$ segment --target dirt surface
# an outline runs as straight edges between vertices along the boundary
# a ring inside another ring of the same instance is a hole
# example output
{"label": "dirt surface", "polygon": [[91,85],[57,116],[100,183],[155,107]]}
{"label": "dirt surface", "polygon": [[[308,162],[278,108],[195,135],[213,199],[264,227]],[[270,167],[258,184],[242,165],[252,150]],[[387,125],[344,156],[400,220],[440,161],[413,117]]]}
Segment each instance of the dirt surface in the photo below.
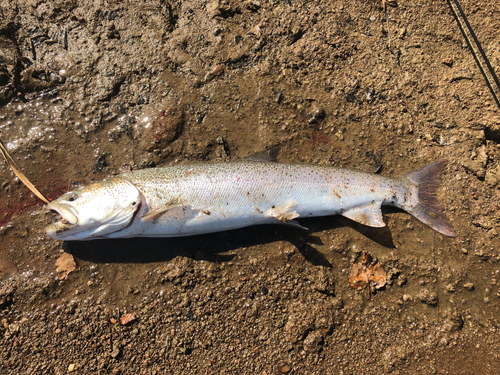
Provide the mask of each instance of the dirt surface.
{"label": "dirt surface", "polygon": [[[15,177],[4,162],[0,166],[0,374],[61,374],[66,372],[109,374],[329,374],[500,374],[500,204],[500,114],[444,0],[403,1],[387,10],[387,20],[379,2],[369,0],[309,1],[293,0],[94,2],[26,0],[1,2],[0,12],[0,137],[24,172],[51,200],[72,188],[132,169],[206,161],[221,162],[234,160],[276,145],[282,147],[279,160],[378,171],[387,176],[399,176],[442,158],[450,160],[438,195],[459,236],[447,239],[403,212],[385,210],[386,228],[367,228],[336,216],[303,221],[309,233],[274,225],[187,238],[114,240],[63,243],[46,238],[43,228],[52,220],[41,204]],[[500,71],[500,2],[461,1],[494,67]],[[352,269],[363,258],[386,273],[387,285],[355,290],[348,281]]]}

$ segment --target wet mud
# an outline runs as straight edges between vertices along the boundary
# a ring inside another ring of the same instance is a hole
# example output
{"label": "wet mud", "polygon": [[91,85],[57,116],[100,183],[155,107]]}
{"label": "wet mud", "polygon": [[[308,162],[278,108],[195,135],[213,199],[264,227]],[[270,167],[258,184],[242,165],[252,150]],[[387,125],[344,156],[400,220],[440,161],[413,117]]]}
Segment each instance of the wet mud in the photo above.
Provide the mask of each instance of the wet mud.
{"label": "wet mud", "polygon": [[[51,200],[75,187],[124,172],[149,167],[204,162],[227,162],[279,145],[279,160],[359,169],[396,177],[443,158],[449,160],[438,196],[458,234],[456,238],[444,237],[402,211],[384,209],[385,228],[367,228],[339,216],[301,220],[308,233],[284,226],[262,226],[186,238],[108,240],[64,243],[47,238],[43,229],[54,218],[2,162],[0,166],[0,373],[7,374],[37,373],[156,374],[354,374],[500,374],[500,237],[500,114],[445,1],[402,1],[385,12],[377,1],[216,1],[78,2],[77,1],[5,1],[0,7],[0,138],[28,178]],[[500,70],[500,3],[461,2],[494,68]],[[386,285],[354,289],[349,280],[354,265],[364,261],[386,273]],[[55,264],[64,252],[73,255],[76,267],[64,278]]]}

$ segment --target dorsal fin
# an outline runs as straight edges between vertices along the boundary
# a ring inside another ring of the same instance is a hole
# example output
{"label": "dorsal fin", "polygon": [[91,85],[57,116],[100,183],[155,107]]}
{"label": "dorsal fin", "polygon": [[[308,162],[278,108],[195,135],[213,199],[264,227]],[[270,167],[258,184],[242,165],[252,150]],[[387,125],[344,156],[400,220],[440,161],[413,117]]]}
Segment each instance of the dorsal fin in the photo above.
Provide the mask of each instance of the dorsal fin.
{"label": "dorsal fin", "polygon": [[242,159],[242,160],[249,161],[272,162],[276,162],[277,161],[277,157],[280,151],[280,147],[276,146],[266,150],[262,151],[248,156],[243,158]]}

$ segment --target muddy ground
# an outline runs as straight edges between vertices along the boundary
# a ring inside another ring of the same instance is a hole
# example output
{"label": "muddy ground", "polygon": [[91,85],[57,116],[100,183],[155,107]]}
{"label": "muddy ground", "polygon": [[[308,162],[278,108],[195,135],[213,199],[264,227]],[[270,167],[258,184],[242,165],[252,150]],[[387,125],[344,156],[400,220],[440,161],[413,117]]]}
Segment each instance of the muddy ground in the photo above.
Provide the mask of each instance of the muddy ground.
{"label": "muddy ground", "polygon": [[[64,243],[46,238],[43,229],[53,218],[2,162],[0,166],[0,373],[5,374],[61,374],[66,372],[108,374],[384,374],[500,374],[500,247],[498,235],[500,228],[500,114],[444,0],[401,1],[385,13],[376,0],[302,1],[295,0],[92,2],[85,6],[76,1],[10,0],[0,4],[0,137],[26,175],[51,199],[83,184],[133,169],[187,163],[231,161],[274,146],[281,146],[280,161],[340,166],[397,176],[443,158],[450,160],[438,195],[459,236],[446,238],[403,212],[385,209],[386,228],[366,228],[336,216],[302,221],[309,233],[275,225],[187,238],[114,240]],[[500,2],[461,1],[494,67],[500,71]],[[388,279],[386,287],[356,290],[349,284],[349,273],[364,251],[380,263]],[[54,265],[64,252],[73,255],[77,268],[64,279]],[[123,325],[116,321],[132,313],[135,320]]]}

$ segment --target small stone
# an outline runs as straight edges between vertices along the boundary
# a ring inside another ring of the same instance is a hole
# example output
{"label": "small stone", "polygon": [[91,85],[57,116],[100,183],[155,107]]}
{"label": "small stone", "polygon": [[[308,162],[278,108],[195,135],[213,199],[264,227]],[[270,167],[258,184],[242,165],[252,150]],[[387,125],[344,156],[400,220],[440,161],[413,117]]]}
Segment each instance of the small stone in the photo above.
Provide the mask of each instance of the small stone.
{"label": "small stone", "polygon": [[113,350],[111,354],[111,357],[114,358],[118,357],[120,355],[121,349],[119,345],[115,345],[114,347],[113,345]]}
{"label": "small stone", "polygon": [[474,284],[470,282],[464,283],[464,288],[470,291],[474,290]]}
{"label": "small stone", "polygon": [[332,305],[334,309],[339,310],[343,308],[343,301],[341,297],[337,297],[332,300]]}
{"label": "small stone", "polygon": [[425,289],[419,293],[418,297],[420,300],[420,301],[429,305],[437,305],[438,301],[438,297],[436,293],[434,292],[430,292],[429,290]]}
{"label": "small stone", "polygon": [[447,66],[450,67],[452,67],[454,61],[452,60],[454,59],[448,58],[447,58],[443,60],[442,63]]}
{"label": "small stone", "polygon": [[68,372],[72,372],[75,371],[76,367],[76,365],[74,364],[70,364],[68,367]]}
{"label": "small stone", "polygon": [[495,186],[499,184],[500,178],[500,166],[495,167],[497,168],[492,168],[487,170],[485,176],[485,181],[488,185]]}
{"label": "small stone", "polygon": [[453,310],[455,311],[446,312],[444,318],[445,316],[443,327],[446,330],[450,332],[458,331],[458,330],[462,329],[463,325],[463,319],[459,312],[457,310]]}
{"label": "small stone", "polygon": [[220,65],[215,65],[212,69],[211,73],[212,73],[213,76],[219,76],[223,74],[224,72],[224,68]]}
{"label": "small stone", "polygon": [[55,331],[56,334],[60,334],[62,332],[61,329],[57,328]]}
{"label": "small stone", "polygon": [[319,350],[321,346],[321,342],[323,338],[321,336],[319,332],[315,331],[311,332],[310,332],[304,340],[303,344],[304,348],[307,352],[315,352]]}
{"label": "small stone", "polygon": [[257,11],[261,6],[261,4],[259,0],[247,0],[247,8],[252,11]]}
{"label": "small stone", "polygon": [[411,301],[412,301],[412,296],[408,294],[404,294],[403,297],[402,296],[404,302]]}
{"label": "small stone", "polygon": [[335,291],[335,285],[334,278],[331,271],[327,267],[319,266],[309,277],[313,284],[313,288],[317,291],[324,294],[329,295],[334,295]]}
{"label": "small stone", "polygon": [[178,137],[182,130],[184,122],[184,118],[182,110],[176,107],[172,107],[163,110],[155,117],[151,125],[145,129],[140,145],[140,147],[147,151],[162,150],[171,144]]}
{"label": "small stone", "polygon": [[16,333],[19,331],[19,325],[18,325],[14,323],[13,323],[8,326],[9,331],[11,334]]}
{"label": "small stone", "polygon": [[312,124],[316,123],[324,119],[326,114],[325,110],[322,108],[314,108],[311,112],[307,114],[309,123]]}
{"label": "small stone", "polygon": [[282,374],[286,374],[290,372],[291,370],[291,366],[287,364],[281,364],[278,368],[279,372]]}

